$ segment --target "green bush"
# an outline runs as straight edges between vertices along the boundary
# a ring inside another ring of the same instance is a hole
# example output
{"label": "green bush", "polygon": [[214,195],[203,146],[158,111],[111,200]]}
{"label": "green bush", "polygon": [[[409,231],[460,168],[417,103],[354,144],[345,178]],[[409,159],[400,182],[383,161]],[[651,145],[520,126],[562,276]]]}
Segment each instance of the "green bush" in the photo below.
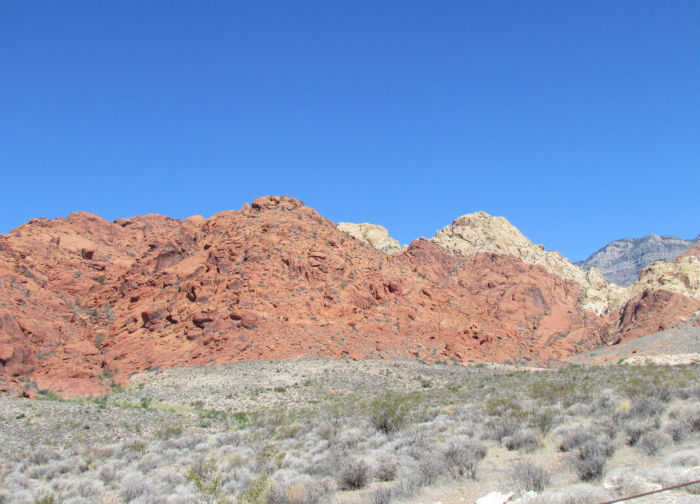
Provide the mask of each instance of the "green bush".
{"label": "green bush", "polygon": [[165,439],[176,438],[182,436],[183,428],[181,424],[176,424],[174,425],[165,425],[158,429],[154,433],[154,437],[161,439]]}
{"label": "green bush", "polygon": [[222,485],[222,476],[217,469],[216,465],[213,460],[201,458],[189,470],[186,477],[193,485],[202,499],[206,504],[221,504],[229,502],[223,494]]}
{"label": "green bush", "polygon": [[415,397],[408,395],[390,391],[372,400],[369,406],[369,419],[371,424],[378,430],[386,434],[393,432],[398,430],[408,423],[412,412],[415,406]]}
{"label": "green bush", "polygon": [[270,480],[267,473],[262,473],[250,483],[248,490],[244,496],[240,499],[243,504],[266,504],[267,500],[267,496],[270,486]]}

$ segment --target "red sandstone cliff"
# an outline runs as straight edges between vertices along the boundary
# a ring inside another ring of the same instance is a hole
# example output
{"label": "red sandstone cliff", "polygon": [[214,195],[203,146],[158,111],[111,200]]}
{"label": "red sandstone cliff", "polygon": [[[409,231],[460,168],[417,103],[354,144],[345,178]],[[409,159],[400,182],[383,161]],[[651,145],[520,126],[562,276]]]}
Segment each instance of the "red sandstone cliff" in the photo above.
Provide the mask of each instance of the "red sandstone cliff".
{"label": "red sandstone cliff", "polygon": [[11,392],[30,384],[64,394],[106,393],[111,380],[125,381],[130,373],[150,368],[219,363],[253,359],[277,359],[313,356],[362,358],[369,357],[411,357],[447,360],[532,360],[540,362],[672,326],[696,314],[700,301],[674,292],[656,291],[639,296],[614,313],[600,315],[580,307],[581,285],[516,257],[482,252],[465,257],[428,240],[415,240],[405,251],[389,256],[339,231],[334,224],[293,198],[263,197],[239,211],[224,211],[208,219],[195,217],[181,221],[154,214],[110,223],[92,214],[81,213],[55,220],[35,219],[0,238],[0,389]]}

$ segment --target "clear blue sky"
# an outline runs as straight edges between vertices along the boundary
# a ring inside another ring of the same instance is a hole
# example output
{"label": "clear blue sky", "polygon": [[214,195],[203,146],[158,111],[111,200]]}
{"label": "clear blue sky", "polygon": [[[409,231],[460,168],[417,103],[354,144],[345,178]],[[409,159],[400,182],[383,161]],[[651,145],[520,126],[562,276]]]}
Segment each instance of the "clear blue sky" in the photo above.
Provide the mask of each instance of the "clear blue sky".
{"label": "clear blue sky", "polygon": [[109,220],[154,212],[181,218],[235,208],[265,193],[299,197],[330,220],[380,223],[403,243],[431,234],[460,215],[480,210],[506,217],[532,240],[577,261],[611,240],[654,233],[693,238],[700,232],[700,4],[697,0],[649,1],[298,1],[0,1],[0,164],[2,185],[1,234],[34,217],[62,217],[73,211],[92,211]]}

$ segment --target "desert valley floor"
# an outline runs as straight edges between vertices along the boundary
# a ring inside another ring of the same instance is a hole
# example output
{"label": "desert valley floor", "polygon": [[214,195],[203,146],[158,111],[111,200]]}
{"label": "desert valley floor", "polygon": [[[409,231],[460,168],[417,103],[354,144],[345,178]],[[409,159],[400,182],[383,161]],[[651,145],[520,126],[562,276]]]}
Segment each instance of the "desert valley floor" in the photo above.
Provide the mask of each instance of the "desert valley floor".
{"label": "desert valley floor", "polygon": [[[548,368],[476,363],[467,365],[399,360],[314,359],[252,362],[155,370],[133,375],[127,386],[100,397],[64,400],[47,391],[32,400],[17,397],[0,401],[0,503],[156,503],[229,502],[282,504],[327,503],[467,504],[492,492],[514,492],[514,503],[595,503],[700,478],[700,366],[626,365],[623,358],[592,365],[601,355],[592,353],[578,365],[563,364]],[[700,501],[699,484],[638,502],[692,503]],[[633,355],[662,355],[653,349],[664,333],[629,351]],[[700,341],[697,327],[676,330],[673,337]]]}

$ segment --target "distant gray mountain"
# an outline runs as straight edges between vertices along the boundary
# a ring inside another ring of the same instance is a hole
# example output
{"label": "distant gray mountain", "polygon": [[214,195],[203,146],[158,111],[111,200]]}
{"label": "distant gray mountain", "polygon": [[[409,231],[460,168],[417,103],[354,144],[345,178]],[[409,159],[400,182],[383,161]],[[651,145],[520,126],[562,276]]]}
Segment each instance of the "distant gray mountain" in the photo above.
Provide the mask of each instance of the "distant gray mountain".
{"label": "distant gray mountain", "polygon": [[642,238],[626,238],[614,241],[606,245],[584,261],[575,262],[577,266],[587,270],[594,267],[598,269],[606,280],[624,286],[630,285],[636,281],[641,270],[652,262],[661,260],[668,261],[673,259],[688,248],[700,242],[700,234],[695,240],[686,240],[671,236],[660,236],[653,233]]}

